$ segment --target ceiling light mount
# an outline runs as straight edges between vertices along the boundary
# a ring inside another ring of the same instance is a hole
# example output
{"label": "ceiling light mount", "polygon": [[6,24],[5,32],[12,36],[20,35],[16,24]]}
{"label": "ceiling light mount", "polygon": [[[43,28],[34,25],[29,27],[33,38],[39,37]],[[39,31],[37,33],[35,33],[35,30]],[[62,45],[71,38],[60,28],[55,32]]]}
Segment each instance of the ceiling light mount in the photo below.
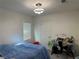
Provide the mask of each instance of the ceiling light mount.
{"label": "ceiling light mount", "polygon": [[36,6],[42,6],[42,4],[41,3],[37,3]]}
{"label": "ceiling light mount", "polygon": [[67,1],[65,0],[61,0],[62,3],[65,3]]}

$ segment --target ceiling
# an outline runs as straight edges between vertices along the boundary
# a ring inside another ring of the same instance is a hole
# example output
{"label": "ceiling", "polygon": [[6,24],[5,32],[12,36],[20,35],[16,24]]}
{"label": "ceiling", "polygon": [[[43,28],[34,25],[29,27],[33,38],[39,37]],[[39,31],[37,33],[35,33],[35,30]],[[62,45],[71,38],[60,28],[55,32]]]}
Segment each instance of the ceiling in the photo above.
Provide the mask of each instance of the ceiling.
{"label": "ceiling", "polygon": [[40,7],[45,9],[45,13],[44,11],[43,15],[48,14],[49,14],[62,11],[68,11],[75,10],[79,10],[79,0],[68,0],[64,3],[61,3],[61,0],[0,0],[0,8],[2,8],[15,11],[26,14],[31,16],[36,15],[33,11],[33,9],[37,8],[35,6],[35,4],[39,2],[42,3],[42,6]]}

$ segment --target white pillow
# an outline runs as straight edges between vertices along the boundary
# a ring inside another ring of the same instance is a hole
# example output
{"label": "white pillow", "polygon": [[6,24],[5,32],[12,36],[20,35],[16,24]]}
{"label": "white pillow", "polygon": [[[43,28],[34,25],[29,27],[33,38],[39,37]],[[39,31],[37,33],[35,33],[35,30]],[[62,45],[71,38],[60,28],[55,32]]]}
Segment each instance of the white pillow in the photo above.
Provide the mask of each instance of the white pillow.
{"label": "white pillow", "polygon": [[17,43],[16,46],[23,44],[25,43]]}
{"label": "white pillow", "polygon": [[4,59],[4,57],[0,57],[0,59]]}

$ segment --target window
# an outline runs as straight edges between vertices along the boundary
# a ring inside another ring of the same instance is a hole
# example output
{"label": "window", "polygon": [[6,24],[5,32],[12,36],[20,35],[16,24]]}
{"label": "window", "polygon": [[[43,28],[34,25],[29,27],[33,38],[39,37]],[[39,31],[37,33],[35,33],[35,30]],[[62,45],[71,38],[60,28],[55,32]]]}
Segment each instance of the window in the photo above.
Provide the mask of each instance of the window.
{"label": "window", "polygon": [[24,40],[25,40],[31,39],[31,23],[24,23],[23,26],[23,36]]}

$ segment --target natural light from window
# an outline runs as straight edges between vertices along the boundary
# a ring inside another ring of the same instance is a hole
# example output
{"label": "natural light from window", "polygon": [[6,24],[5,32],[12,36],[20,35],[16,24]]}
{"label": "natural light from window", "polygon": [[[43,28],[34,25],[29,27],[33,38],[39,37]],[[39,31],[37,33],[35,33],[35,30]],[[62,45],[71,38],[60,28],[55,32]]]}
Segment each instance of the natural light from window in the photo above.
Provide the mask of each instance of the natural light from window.
{"label": "natural light from window", "polygon": [[23,36],[24,40],[25,40],[31,39],[31,23],[24,23],[23,26]]}

